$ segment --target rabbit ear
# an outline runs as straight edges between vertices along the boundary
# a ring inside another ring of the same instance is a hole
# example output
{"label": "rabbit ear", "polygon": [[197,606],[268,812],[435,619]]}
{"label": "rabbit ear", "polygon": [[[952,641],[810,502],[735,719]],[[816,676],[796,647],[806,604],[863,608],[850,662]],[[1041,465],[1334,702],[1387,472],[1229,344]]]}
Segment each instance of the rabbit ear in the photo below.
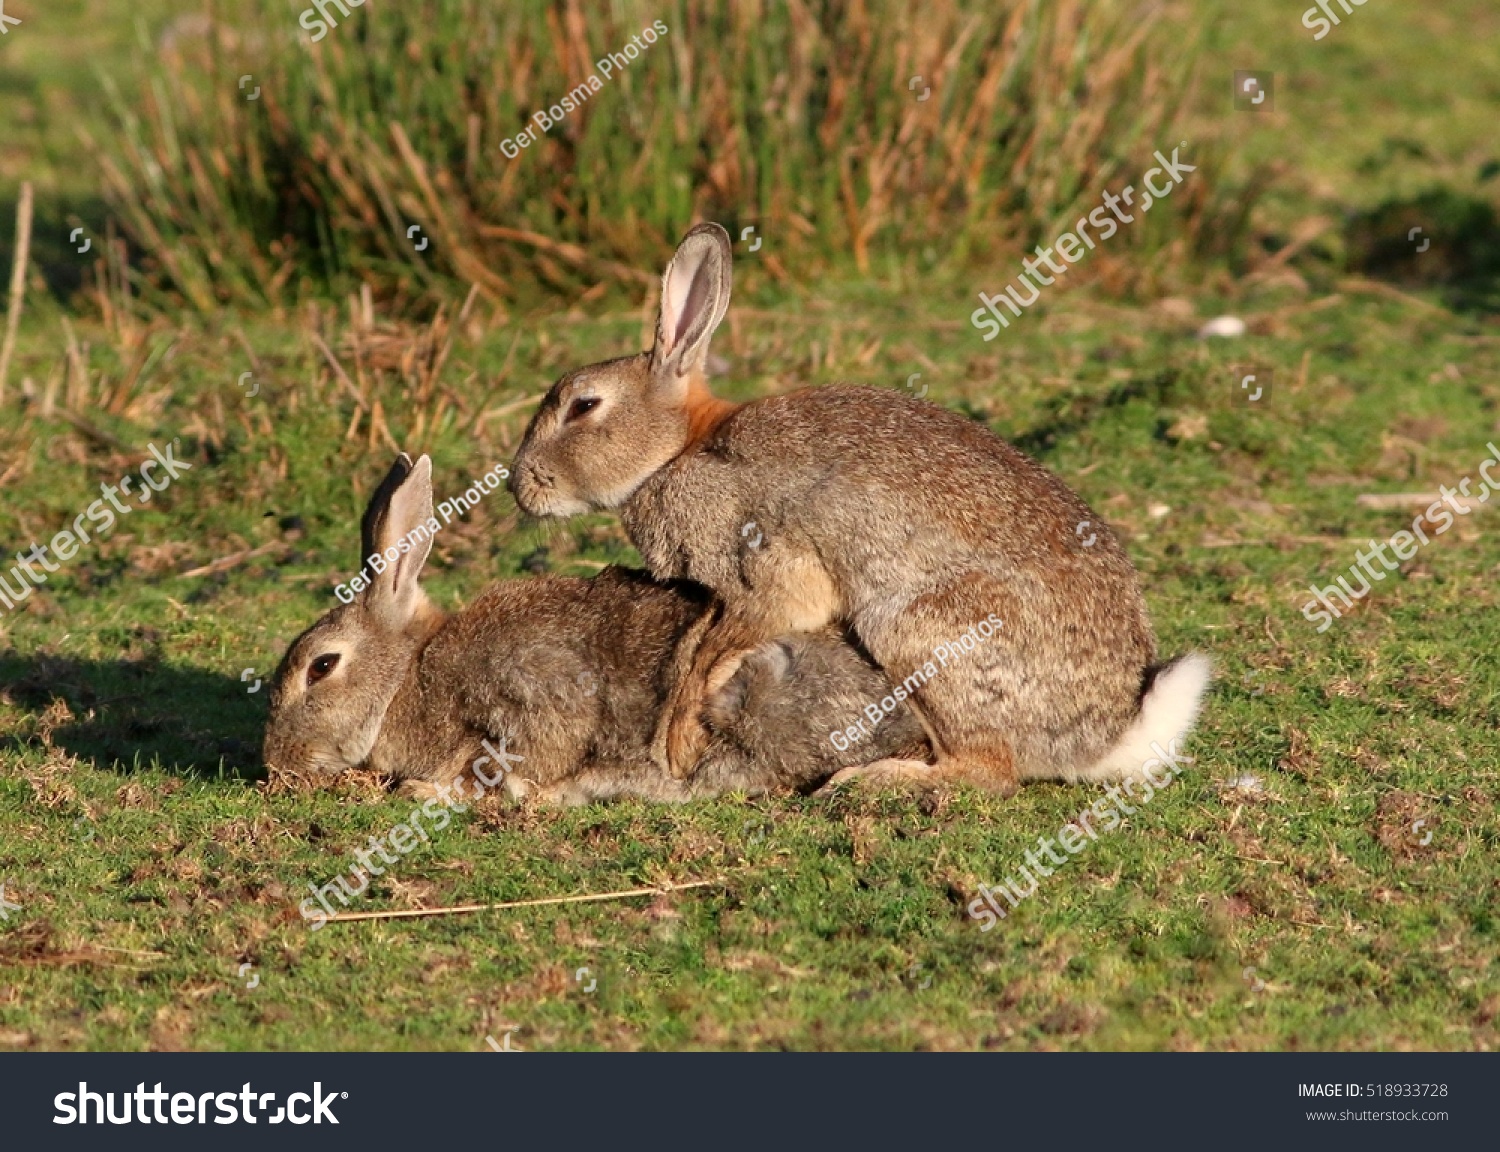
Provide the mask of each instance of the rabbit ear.
{"label": "rabbit ear", "polygon": [[372,580],[364,601],[381,614],[390,614],[394,625],[404,624],[414,612],[419,598],[418,578],[431,548],[433,512],[430,457],[423,455],[413,464],[409,456],[402,452],[373,495],[362,521],[363,562]]}
{"label": "rabbit ear", "polygon": [[399,454],[392,466],[372,495],[361,522],[361,562],[376,550],[382,522],[387,518],[392,498],[399,487],[409,476],[414,466],[410,456],[404,452]]}
{"label": "rabbit ear", "polygon": [[717,223],[703,223],[693,228],[683,240],[663,275],[660,311],[651,363],[653,378],[672,389],[685,391],[688,377],[703,370],[711,337],[727,311],[731,293],[731,247],[728,233]]}

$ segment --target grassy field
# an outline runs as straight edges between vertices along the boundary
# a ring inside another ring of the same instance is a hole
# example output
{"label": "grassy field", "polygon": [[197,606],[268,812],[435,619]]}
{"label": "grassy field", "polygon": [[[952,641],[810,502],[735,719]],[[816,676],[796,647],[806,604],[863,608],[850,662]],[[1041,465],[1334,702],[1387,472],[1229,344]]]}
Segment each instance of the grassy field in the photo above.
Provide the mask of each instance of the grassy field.
{"label": "grassy field", "polygon": [[[396,448],[432,452],[439,497],[513,453],[533,398],[566,367],[641,347],[649,317],[639,300],[532,311],[455,297],[435,320],[332,301],[285,311],[138,319],[31,295],[0,416],[0,535],[10,553],[50,539],[156,446],[175,441],[192,471],[70,560],[0,630],[0,1049],[486,1049],[486,1036],[533,1048],[1481,1049],[1500,1047],[1500,697],[1497,511],[1466,514],[1320,635],[1300,607],[1419,511],[1358,506],[1357,495],[1456,488],[1500,441],[1500,337],[1492,307],[1493,177],[1499,87],[1490,56],[1500,17],[1480,0],[1455,0],[1432,12],[1371,3],[1315,44],[1295,12],[1216,4],[1195,116],[1239,119],[1235,164],[1282,168],[1254,218],[1261,254],[1244,275],[1164,273],[1154,291],[1056,290],[989,345],[967,323],[974,293],[1011,278],[1013,259],[980,270],[898,265],[803,286],[750,276],[714,349],[730,365],[717,387],[739,399],[845,378],[900,388],[917,372],[931,399],[972,415],[1042,459],[1127,537],[1165,653],[1206,650],[1220,671],[1180,780],[1050,878],[998,928],[982,933],[963,908],[1098,794],[1046,784],[1004,801],[976,793],[873,793],[657,808],[631,803],[566,811],[483,805],[371,886],[360,906],[375,909],[541,898],[711,878],[716,886],[642,899],[307,929],[295,906],[410,808],[364,777],[317,794],[269,787],[259,761],[266,681],[290,638],[333,604],[332,587],[356,570],[358,513]],[[92,201],[72,120],[101,133],[107,123],[87,61],[122,69],[136,29],[83,2],[65,5],[87,36],[34,24],[0,44],[7,85],[24,110],[0,166],[0,206],[32,178],[51,228],[38,259],[66,267],[57,227]],[[541,529],[496,495],[438,537],[430,588],[449,606],[540,568],[584,574],[633,554],[608,516]],[[1275,112],[1229,112],[1232,68],[1275,71]],[[1196,341],[1197,326],[1226,311],[1250,324],[1242,340]],[[1238,403],[1244,366],[1274,380],[1262,403]],[[1434,242],[1420,257],[1388,244],[1422,223]],[[148,36],[167,9],[142,6]]]}

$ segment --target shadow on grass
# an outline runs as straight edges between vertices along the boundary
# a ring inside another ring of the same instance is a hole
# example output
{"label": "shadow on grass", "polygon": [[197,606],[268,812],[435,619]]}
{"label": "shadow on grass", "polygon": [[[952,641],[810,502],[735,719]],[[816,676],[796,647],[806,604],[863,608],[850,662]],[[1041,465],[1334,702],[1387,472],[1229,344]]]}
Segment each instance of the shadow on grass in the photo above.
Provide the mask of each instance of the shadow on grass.
{"label": "shadow on grass", "polygon": [[1346,231],[1350,267],[1374,277],[1406,285],[1438,287],[1449,306],[1460,312],[1483,314],[1500,313],[1500,218],[1491,202],[1440,187],[1411,198],[1391,199],[1350,219]]}
{"label": "shadow on grass", "polygon": [[141,768],[155,768],[175,775],[208,779],[259,779],[265,775],[259,753],[269,684],[250,695],[255,676],[244,684],[228,677],[163,664],[154,658],[89,661],[42,655],[27,657],[0,652],[0,691],[14,705],[29,713],[23,729],[0,735],[0,756],[15,754],[49,739],[52,745],[97,769],[127,775]]}
{"label": "shadow on grass", "polygon": [[[1136,400],[1147,399],[1159,405],[1169,403],[1178,393],[1181,376],[1174,370],[1166,370],[1149,377],[1135,377],[1114,385],[1102,396],[1070,390],[1048,400],[1043,417],[1031,428],[1017,431],[1007,437],[1011,444],[1036,459],[1043,460],[1062,442],[1073,438],[1110,410],[1122,407]],[[969,410],[971,418],[977,414]]]}

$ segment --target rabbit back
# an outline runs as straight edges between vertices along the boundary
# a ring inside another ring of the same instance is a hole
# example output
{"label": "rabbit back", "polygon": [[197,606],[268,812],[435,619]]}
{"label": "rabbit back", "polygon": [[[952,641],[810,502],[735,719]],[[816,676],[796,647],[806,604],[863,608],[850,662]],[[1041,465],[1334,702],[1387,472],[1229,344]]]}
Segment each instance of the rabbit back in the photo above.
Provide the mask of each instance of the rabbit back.
{"label": "rabbit back", "polygon": [[942,666],[942,683],[922,692],[921,703],[937,732],[959,747],[992,731],[1005,732],[1023,776],[1064,769],[1102,757],[1138,710],[1144,674],[1156,658],[1155,643],[1135,571],[1111,530],[1060,480],[983,427],[951,411],[889,391],[837,384],[758,401],[736,410],[704,444],[646,479],[623,510],[626,526],[654,574],[703,582],[728,600],[797,606],[805,618],[776,620],[778,629],[846,620],[894,683],[902,682],[933,661],[936,648],[959,641],[982,620],[999,618],[998,632],[965,658],[963,670]]}
{"label": "rabbit back", "polygon": [[596,765],[628,766],[646,760],[646,744],[666,690],[672,658],[686,631],[701,617],[709,602],[701,589],[662,584],[637,571],[609,567],[592,579],[550,576],[494,584],[433,636],[414,664],[408,688],[393,711],[385,749],[393,765],[429,764],[431,771],[396,770],[404,776],[431,780],[454,772],[454,760],[433,756],[424,736],[435,724],[454,725],[466,732],[506,738],[511,749],[525,756],[523,775],[542,788]]}

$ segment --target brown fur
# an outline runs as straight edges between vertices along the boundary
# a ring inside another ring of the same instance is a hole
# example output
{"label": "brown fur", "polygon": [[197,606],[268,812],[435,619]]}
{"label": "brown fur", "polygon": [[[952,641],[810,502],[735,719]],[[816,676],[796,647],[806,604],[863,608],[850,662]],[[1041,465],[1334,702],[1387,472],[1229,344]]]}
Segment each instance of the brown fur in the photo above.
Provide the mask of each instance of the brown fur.
{"label": "brown fur", "polygon": [[[433,786],[454,783],[482,753],[481,741],[506,739],[506,751],[524,758],[505,785],[512,792],[570,804],[630,795],[672,802],[739,791],[806,790],[871,755],[925,755],[923,730],[905,709],[890,717],[867,741],[841,753],[829,739],[892,689],[882,674],[835,631],[789,637],[743,652],[705,708],[712,735],[692,781],[680,781],[661,771],[650,757],[649,742],[681,660],[689,661],[711,618],[708,595],[691,585],[657,583],[641,572],[609,567],[592,580],[552,577],[497,583],[455,616],[430,604],[417,583],[427,550],[420,546],[349,604],[336,608],[292,643],[274,678],[264,751],[267,764],[289,771],[333,773],[364,764],[400,780]],[[401,457],[376,493],[365,518],[364,555],[393,545],[431,515],[430,463]],[[333,653],[340,661],[325,678],[309,683],[310,666]]]}
{"label": "brown fur", "polygon": [[[1023,776],[1078,776],[1111,752],[1137,716],[1156,658],[1155,641],[1134,570],[1115,536],[1093,511],[1057,478],[973,420],[895,391],[840,384],[763,399],[703,418],[708,406],[697,383],[713,329],[729,306],[729,237],[715,224],[691,230],[663,277],[662,311],[652,352],[570,372],[559,381],[532,421],[517,457],[511,486],[524,510],[543,517],[614,507],[654,576],[704,584],[723,601],[722,615],[675,687],[655,749],[674,772],[686,772],[705,736],[696,721],[705,687],[721,662],[776,635],[846,625],[896,683],[992,614],[1003,622],[998,634],[918,688],[913,700],[938,756],[933,773],[1009,793]],[[582,380],[599,405],[580,419],[567,419],[565,404]],[[1078,527],[1086,521],[1095,542],[1084,548]]]}

